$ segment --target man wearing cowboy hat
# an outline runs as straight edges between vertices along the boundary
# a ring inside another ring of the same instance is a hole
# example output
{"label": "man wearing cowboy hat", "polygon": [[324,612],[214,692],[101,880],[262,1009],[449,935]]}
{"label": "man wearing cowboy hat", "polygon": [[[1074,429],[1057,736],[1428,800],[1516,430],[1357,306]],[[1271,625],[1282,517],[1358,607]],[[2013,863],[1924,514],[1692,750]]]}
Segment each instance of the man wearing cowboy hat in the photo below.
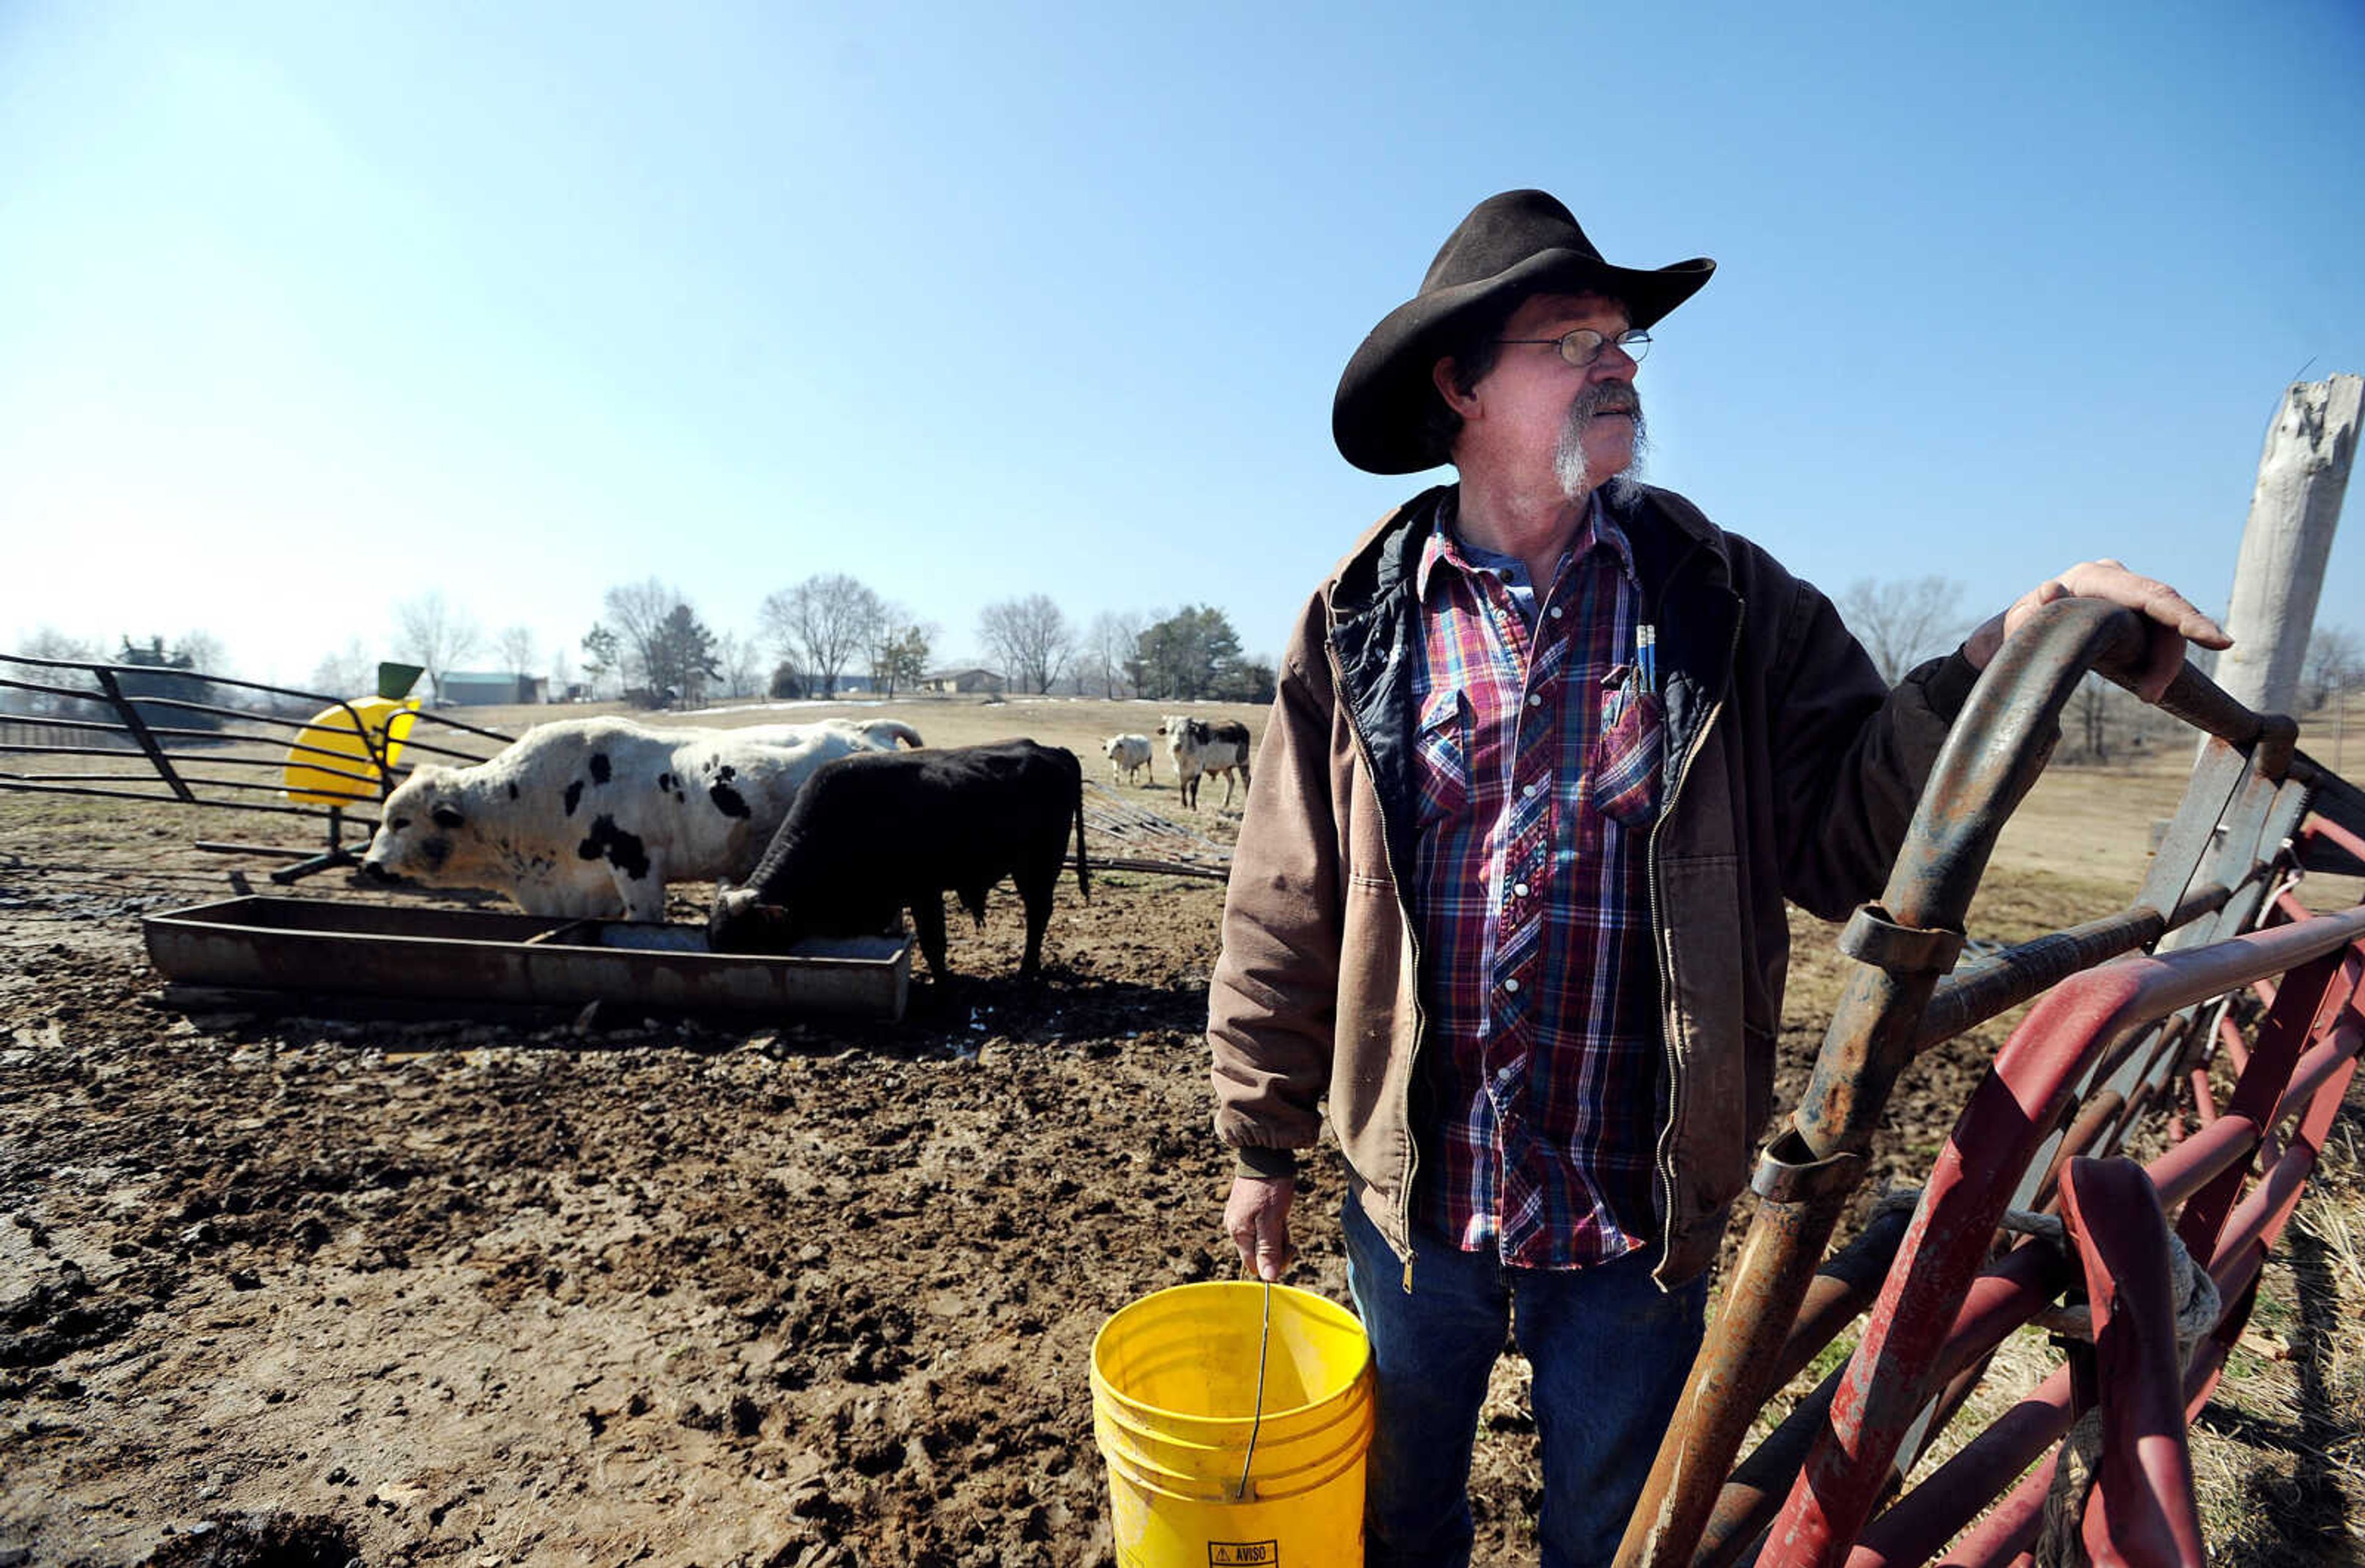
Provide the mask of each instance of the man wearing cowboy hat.
{"label": "man wearing cowboy hat", "polygon": [[1378,1395],[1366,1519],[1370,1562],[1466,1562],[1474,1529],[1465,1489],[1478,1410],[1510,1325],[1530,1363],[1545,1483],[1539,1526],[1547,1563],[1606,1562],[1613,1554],[1701,1335],[1705,1277],[1767,1112],[1788,946],[1785,900],[1834,920],[1878,891],[1948,724],[2008,630],[2047,599],[2087,593],[2138,608],[2158,623],[2142,691],[2157,698],[2180,666],[2186,636],[2220,647],[2225,635],[2169,588],[2107,562],[2072,567],[1889,689],[1822,595],[1676,495],[1628,479],[1642,431],[1634,376],[1653,327],[1709,279],[1706,258],[1646,271],[1608,264],[1558,200],[1519,190],[1483,201],[1446,240],[1415,297],[1385,317],[1350,360],[1333,407],[1337,446],[1359,468],[1395,475],[1452,462],[1460,482],[1425,490],[1372,528],[1311,598],[1287,647],[1233,867],[1209,1014],[1217,1130],[1239,1159],[1225,1221],[1247,1264],[1269,1280],[1287,1267],[1295,1150],[1316,1144],[1324,1101],[1352,1177],[1344,1212],[1351,1288],[1373,1341]]}

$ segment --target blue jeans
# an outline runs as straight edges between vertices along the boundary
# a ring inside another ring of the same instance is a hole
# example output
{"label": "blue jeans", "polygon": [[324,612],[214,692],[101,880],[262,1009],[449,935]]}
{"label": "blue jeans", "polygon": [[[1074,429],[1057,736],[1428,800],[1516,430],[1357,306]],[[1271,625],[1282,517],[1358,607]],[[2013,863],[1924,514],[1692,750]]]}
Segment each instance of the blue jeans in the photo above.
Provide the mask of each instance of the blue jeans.
{"label": "blue jeans", "polygon": [[1564,1272],[1506,1268],[1493,1252],[1464,1253],[1441,1236],[1417,1232],[1412,1293],[1403,1290],[1403,1266],[1350,1193],[1343,1206],[1350,1288],[1374,1350],[1376,1427],[1367,1467],[1366,1562],[1372,1568],[1468,1563],[1474,1532],[1467,1489],[1476,1424],[1490,1374],[1512,1325],[1533,1371],[1532,1404],[1541,1443],[1544,1491],[1539,1527],[1546,1568],[1610,1562],[1703,1337],[1705,1279],[1663,1294],[1650,1277],[1648,1249],[1593,1268]]}

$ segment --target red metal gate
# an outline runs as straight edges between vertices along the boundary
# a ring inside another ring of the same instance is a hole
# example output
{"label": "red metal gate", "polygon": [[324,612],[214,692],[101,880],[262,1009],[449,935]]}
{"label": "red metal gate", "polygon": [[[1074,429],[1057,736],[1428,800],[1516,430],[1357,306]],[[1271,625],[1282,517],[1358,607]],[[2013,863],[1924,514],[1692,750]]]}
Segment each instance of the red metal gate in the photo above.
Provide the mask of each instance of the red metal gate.
{"label": "red metal gate", "polygon": [[[2093,600],[2067,600],[2044,610],[1998,656],[1953,728],[1881,902],[1860,909],[1840,941],[1857,966],[1831,1022],[1805,1098],[1760,1160],[1757,1214],[1620,1551],[1620,1564],[1727,1564],[1754,1551],[1760,1567],[1926,1562],[2001,1495],[2005,1500],[1944,1559],[1951,1564],[2005,1563],[2030,1549],[2056,1491],[2055,1520],[2097,1562],[2199,1562],[2186,1433],[2248,1315],[2263,1261],[2295,1206],[2365,1038],[2365,908],[2313,917],[2289,891],[2299,867],[2365,870],[2365,796],[2297,751],[2291,720],[2254,714],[2190,671],[2159,705],[2208,737],[2145,886],[2131,907],[1956,968],[1966,912],[2003,823],[2045,765],[2063,707],[2087,670],[2122,671],[2143,645],[2136,617]],[[1823,1253],[1866,1172],[1866,1152],[1893,1083],[1916,1053],[2048,991],[2012,1036],[1967,1107],[1911,1213],[1878,1216],[1836,1258]],[[1908,1490],[1911,1464],[1967,1397],[1998,1344],[2067,1293],[2086,1299],[2091,1332],[2049,1381]],[[1766,1402],[1869,1305],[1872,1312],[1853,1356],[1735,1469],[1741,1443]],[[2191,1086],[2199,1129],[2146,1169],[2114,1153],[2138,1123],[2174,1115],[2177,1091]],[[2057,1215],[2057,1238],[1998,1238],[2008,1211]],[[2222,1112],[2207,1090],[2213,1047],[2239,1071]],[[2263,1020],[2246,1036],[2230,1002],[2247,992],[2265,1001]],[[2077,1474],[2055,1487],[2065,1435],[2091,1417],[2068,1448]],[[2175,1284],[2179,1249],[2197,1265]]]}

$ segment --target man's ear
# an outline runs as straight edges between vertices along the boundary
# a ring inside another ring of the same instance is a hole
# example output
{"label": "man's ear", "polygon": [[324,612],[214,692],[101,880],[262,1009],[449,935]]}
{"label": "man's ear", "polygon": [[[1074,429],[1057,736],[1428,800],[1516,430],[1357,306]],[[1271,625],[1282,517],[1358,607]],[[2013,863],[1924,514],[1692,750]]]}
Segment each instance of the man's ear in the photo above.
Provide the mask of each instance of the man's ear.
{"label": "man's ear", "polygon": [[1458,383],[1456,361],[1449,355],[1433,362],[1431,372],[1432,385],[1447,406],[1466,420],[1477,407],[1474,394],[1463,391]]}

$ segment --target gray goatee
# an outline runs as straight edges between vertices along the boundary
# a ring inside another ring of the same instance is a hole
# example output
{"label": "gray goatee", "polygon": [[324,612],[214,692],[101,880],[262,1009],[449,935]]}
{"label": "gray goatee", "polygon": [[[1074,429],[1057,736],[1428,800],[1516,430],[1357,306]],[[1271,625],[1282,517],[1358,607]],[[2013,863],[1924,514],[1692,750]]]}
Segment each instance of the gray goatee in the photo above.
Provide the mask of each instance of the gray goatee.
{"label": "gray goatee", "polygon": [[[1630,382],[1613,380],[1594,384],[1580,394],[1571,407],[1555,452],[1554,471],[1564,496],[1571,501],[1582,500],[1597,487],[1607,487],[1608,499],[1619,500],[1642,465],[1642,459],[1647,444],[1644,420],[1638,395]],[[1633,421],[1633,460],[1627,469],[1609,476],[1597,476],[1588,468],[1582,441],[1592,419],[1608,409],[1629,409]]]}

